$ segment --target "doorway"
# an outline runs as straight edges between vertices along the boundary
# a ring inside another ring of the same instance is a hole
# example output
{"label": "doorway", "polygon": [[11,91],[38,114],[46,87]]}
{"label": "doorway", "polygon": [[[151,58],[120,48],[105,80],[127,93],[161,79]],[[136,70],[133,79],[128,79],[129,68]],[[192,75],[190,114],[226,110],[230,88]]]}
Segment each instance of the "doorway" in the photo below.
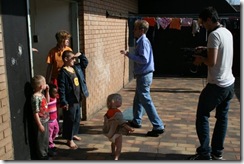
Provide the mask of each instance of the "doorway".
{"label": "doorway", "polygon": [[38,53],[33,53],[32,60],[32,75],[37,74],[42,74],[45,78],[47,65],[46,60],[49,50],[55,46],[56,46],[56,42],[55,35],[57,31],[61,30],[65,30],[70,32],[72,36],[71,38],[70,45],[74,52],[79,52],[79,39],[78,35],[79,30],[78,21],[78,6],[77,2],[69,0],[30,0],[30,20],[29,24],[31,33],[30,42],[34,48],[38,49]]}

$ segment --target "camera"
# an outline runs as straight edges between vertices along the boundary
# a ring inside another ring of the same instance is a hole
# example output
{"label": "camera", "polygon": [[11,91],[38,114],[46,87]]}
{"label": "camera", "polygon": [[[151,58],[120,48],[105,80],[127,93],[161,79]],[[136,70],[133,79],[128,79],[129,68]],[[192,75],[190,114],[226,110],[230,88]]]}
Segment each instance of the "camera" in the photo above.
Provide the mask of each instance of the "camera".
{"label": "camera", "polygon": [[188,66],[191,73],[197,73],[200,68],[201,70],[202,65],[199,69],[199,66],[194,65],[193,63],[195,59],[195,55],[201,56],[203,57],[207,57],[207,49],[205,48],[181,48],[181,51],[184,58]]}
{"label": "camera", "polygon": [[195,58],[195,55],[204,56],[202,57],[207,57],[207,49],[205,48],[198,48],[200,49],[192,48],[181,48],[181,50],[183,53],[183,55],[187,62],[193,62]]}

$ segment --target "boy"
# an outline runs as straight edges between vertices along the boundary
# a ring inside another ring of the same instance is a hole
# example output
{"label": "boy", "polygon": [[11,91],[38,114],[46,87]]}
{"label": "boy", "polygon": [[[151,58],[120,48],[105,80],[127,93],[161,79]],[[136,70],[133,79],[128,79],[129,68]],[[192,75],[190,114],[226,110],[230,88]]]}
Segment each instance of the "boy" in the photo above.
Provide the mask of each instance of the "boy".
{"label": "boy", "polygon": [[[73,140],[81,140],[81,138],[77,136],[79,130],[80,122],[81,117],[80,116],[81,111],[80,110],[80,106],[82,99],[88,97],[89,93],[87,88],[83,71],[87,66],[88,65],[88,61],[84,54],[78,53],[75,55],[72,51],[66,50],[68,51],[64,51],[62,55],[62,59],[64,63],[63,67],[60,69],[58,77],[58,88],[60,103],[60,105],[63,109],[63,132],[62,134],[63,138],[67,140],[67,145],[72,149],[77,149],[78,147]],[[79,57],[79,63],[75,64],[75,59]]]}
{"label": "boy", "polygon": [[[40,75],[37,75],[33,77],[31,82],[34,92],[32,96],[31,101],[34,118],[35,124],[34,123],[36,138],[37,136],[36,148],[37,158],[40,160],[47,160],[48,158],[48,145],[49,139],[48,141],[49,136],[48,125],[49,116],[47,104],[49,101],[49,88],[44,77]],[[43,91],[45,91],[46,95],[44,97]]]}

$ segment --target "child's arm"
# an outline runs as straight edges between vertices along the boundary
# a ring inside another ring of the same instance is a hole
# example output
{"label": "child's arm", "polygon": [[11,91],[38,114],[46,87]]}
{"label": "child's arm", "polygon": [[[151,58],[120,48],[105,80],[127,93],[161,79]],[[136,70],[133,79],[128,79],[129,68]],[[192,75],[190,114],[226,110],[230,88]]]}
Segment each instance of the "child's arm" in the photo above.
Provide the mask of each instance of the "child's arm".
{"label": "child's arm", "polygon": [[50,102],[50,98],[49,89],[49,85],[46,85],[45,96],[48,103]]}
{"label": "child's arm", "polygon": [[34,113],[34,118],[37,125],[38,129],[40,132],[44,132],[45,130],[45,129],[40,120],[38,113]]}
{"label": "child's arm", "polygon": [[83,52],[82,54],[78,56],[78,57],[80,61],[80,63],[79,63],[82,69],[86,69],[86,68],[88,64],[88,60]]}
{"label": "child's arm", "polygon": [[50,83],[51,81],[51,77],[53,66],[53,64],[48,64],[46,72],[46,79],[47,83]]}
{"label": "child's arm", "polygon": [[134,131],[135,130],[126,123],[125,122],[122,126],[129,131],[129,133]]}

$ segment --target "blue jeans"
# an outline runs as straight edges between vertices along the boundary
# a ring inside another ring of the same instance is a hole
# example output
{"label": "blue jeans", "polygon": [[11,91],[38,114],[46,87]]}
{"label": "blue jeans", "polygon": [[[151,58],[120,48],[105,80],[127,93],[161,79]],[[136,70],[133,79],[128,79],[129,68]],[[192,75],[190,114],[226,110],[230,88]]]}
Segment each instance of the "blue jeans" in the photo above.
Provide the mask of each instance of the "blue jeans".
{"label": "blue jeans", "polygon": [[139,125],[141,125],[142,121],[142,117],[144,113],[144,108],[149,118],[149,119],[153,126],[153,130],[160,130],[164,129],[164,125],[163,122],[158,115],[158,114],[155,107],[150,95],[150,87],[152,83],[153,73],[149,73],[145,75],[140,75],[136,77],[136,90],[133,103],[133,122]]}
{"label": "blue jeans", "polygon": [[[200,145],[197,149],[197,153],[204,156],[209,156],[211,153],[215,155],[222,155],[222,154],[224,147],[224,142],[226,134],[228,121],[228,113],[230,104],[230,100],[233,98],[234,92],[234,84],[228,87],[224,88],[218,86],[214,84],[207,84],[205,88],[202,91],[200,95],[198,105],[196,117],[196,129],[199,141],[200,141]],[[210,112],[214,110],[216,107],[216,111],[215,115],[216,121],[214,129],[212,136],[211,147],[209,145],[210,141],[209,128],[209,122]]]}
{"label": "blue jeans", "polygon": [[75,103],[70,105],[68,110],[63,110],[63,116],[64,114],[63,121],[63,132],[62,137],[65,139],[69,140],[73,140],[73,136],[78,134],[80,125],[81,114],[80,107],[80,103]]}

